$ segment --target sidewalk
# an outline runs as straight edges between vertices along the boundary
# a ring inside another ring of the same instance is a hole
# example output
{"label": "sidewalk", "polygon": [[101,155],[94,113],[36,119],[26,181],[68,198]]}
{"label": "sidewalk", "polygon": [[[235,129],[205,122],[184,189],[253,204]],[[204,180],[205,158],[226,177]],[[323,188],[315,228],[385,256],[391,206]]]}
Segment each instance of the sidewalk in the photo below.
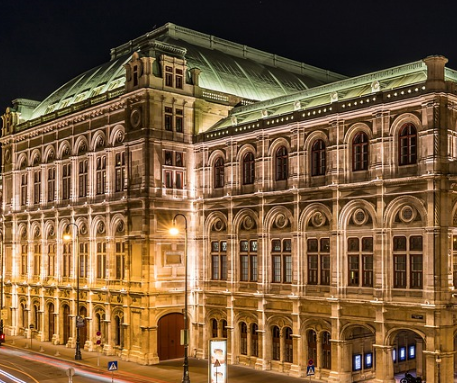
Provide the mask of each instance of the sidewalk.
{"label": "sidewalk", "polygon": [[[108,356],[95,352],[82,351],[82,360],[78,361],[74,360],[75,349],[66,347],[62,345],[54,345],[49,342],[41,342],[34,339],[30,348],[31,341],[21,336],[8,336],[3,346],[22,349],[70,363],[106,373],[108,372],[108,362],[117,361],[119,370],[114,372],[114,380],[121,379],[125,381],[163,383],[182,383],[183,359],[163,361],[156,365],[144,366],[131,362],[127,362],[116,356]],[[282,383],[317,383],[323,381],[312,379],[291,377],[285,374],[261,371],[246,367],[229,365],[228,370],[228,382],[233,383],[260,383],[280,381]],[[208,360],[189,358],[189,374],[191,383],[208,383]],[[77,382],[76,375],[73,381]]]}

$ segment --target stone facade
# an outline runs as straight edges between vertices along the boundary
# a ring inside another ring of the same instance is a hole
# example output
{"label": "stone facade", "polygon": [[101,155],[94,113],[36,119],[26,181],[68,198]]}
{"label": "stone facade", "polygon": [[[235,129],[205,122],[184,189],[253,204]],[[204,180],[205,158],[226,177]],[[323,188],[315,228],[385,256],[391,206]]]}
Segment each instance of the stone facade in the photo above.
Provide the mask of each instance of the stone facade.
{"label": "stone facade", "polygon": [[[188,40],[182,47],[157,41],[145,43],[149,36],[113,51],[113,60],[122,60],[123,86],[66,101],[65,95],[44,105],[20,99],[2,117],[4,283],[7,334],[22,334],[74,347],[76,304],[75,274],[80,270],[80,315],[86,319],[80,334],[86,351],[96,350],[97,332],[101,333],[104,352],[149,365],[183,352],[165,332],[175,333],[182,325],[184,258],[188,254],[190,355],[207,359],[209,338],[227,338],[228,362],[305,377],[311,359],[318,379],[335,382],[364,381],[394,383],[394,374],[412,369],[429,382],[453,380],[457,331],[454,287],[457,282],[456,176],[457,150],[457,73],[445,67],[446,59],[440,56],[351,79],[331,78],[307,89],[264,100],[249,100],[238,92],[205,87],[204,69],[190,66],[192,49]],[[176,213],[186,216],[187,240],[172,238],[167,232]],[[70,242],[64,239],[66,233],[76,234]]]}

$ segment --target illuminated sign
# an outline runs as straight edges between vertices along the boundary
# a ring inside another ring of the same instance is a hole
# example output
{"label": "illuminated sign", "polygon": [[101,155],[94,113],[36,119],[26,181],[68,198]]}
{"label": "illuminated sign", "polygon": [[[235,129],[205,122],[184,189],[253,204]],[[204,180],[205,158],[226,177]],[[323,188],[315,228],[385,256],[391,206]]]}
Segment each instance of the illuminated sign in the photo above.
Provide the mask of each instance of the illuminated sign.
{"label": "illuminated sign", "polygon": [[210,339],[209,342],[209,349],[210,355],[209,368],[209,372],[208,383],[227,383],[227,343],[226,339]]}

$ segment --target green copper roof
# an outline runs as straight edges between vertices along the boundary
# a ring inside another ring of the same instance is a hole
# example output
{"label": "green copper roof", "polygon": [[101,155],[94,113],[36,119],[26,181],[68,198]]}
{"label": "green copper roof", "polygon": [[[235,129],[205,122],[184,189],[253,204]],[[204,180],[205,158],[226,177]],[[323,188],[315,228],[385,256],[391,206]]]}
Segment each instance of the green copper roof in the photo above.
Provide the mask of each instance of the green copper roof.
{"label": "green copper roof", "polygon": [[238,96],[242,98],[259,101],[286,95],[346,78],[341,75],[254,49],[168,23],[164,26],[111,50],[111,61],[82,74],[62,86],[41,102],[30,117],[34,119],[49,113],[66,108],[74,104],[116,89],[123,90],[125,82],[125,71],[123,66],[130,58],[133,52],[158,58],[163,52],[187,59],[188,68],[199,68],[201,72],[199,80],[199,87]]}

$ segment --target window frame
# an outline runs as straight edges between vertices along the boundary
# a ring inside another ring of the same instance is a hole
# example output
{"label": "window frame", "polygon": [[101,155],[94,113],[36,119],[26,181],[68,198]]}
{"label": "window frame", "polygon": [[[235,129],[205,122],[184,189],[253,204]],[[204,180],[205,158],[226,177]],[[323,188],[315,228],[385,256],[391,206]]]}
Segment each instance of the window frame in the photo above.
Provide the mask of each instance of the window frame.
{"label": "window frame", "polygon": [[217,189],[223,188],[225,185],[225,162],[222,156],[219,156],[215,159],[214,164],[214,188]]}
{"label": "window frame", "polygon": [[275,180],[278,181],[284,181],[288,179],[288,152],[287,148],[283,145],[276,149],[275,154]]}
{"label": "window frame", "polygon": [[250,151],[246,153],[245,153],[243,157],[243,185],[246,185],[253,184],[255,180],[255,160],[254,153]]}
{"label": "window frame", "polygon": [[361,131],[355,134],[352,141],[352,171],[364,171],[368,170],[369,143],[368,136],[365,132]]}
{"label": "window frame", "polygon": [[326,172],[326,145],[323,139],[317,139],[312,143],[311,150],[311,177],[320,176],[324,176]]}
{"label": "window frame", "polygon": [[405,123],[400,129],[398,133],[398,166],[417,165],[418,133],[417,129],[414,124],[410,123]]}

